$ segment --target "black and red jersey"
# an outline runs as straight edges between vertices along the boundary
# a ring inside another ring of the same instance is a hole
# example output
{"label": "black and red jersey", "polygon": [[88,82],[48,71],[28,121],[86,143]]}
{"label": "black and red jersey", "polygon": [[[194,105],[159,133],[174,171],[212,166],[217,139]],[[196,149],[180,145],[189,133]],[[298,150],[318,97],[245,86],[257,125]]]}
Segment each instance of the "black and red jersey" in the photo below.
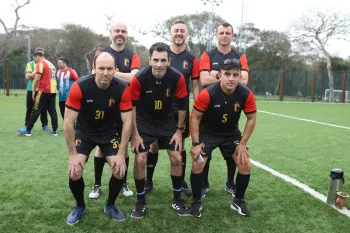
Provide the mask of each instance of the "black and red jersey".
{"label": "black and red jersey", "polygon": [[152,75],[152,66],[148,66],[141,69],[133,78],[130,85],[131,89],[133,105],[136,105],[137,117],[148,120],[162,121],[162,120],[166,121],[173,118],[172,111],[173,96],[184,104],[181,109],[179,103],[179,110],[185,110],[185,102],[188,94],[184,77],[179,71],[172,67],[168,66],[165,76],[161,79],[157,79]]}
{"label": "black and red jersey", "polygon": [[214,70],[219,71],[219,67],[220,63],[226,59],[233,58],[235,58],[240,61],[242,66],[242,70],[249,71],[249,69],[246,56],[245,55],[238,52],[233,49],[228,53],[226,54],[221,53],[217,48],[215,48],[202,54],[200,62],[200,71],[209,71]]}
{"label": "black and red jersey", "polygon": [[117,124],[116,119],[116,112],[126,112],[132,110],[132,105],[130,87],[124,82],[116,78],[113,78],[109,87],[103,90],[97,87],[95,80],[95,74],[91,74],[83,77],[74,82],[70,90],[66,103],[66,107],[75,111],[79,112],[76,126],[77,130],[81,130],[84,132],[94,134],[102,134],[113,131],[117,133],[117,128],[121,128],[115,124]]}
{"label": "black and red jersey", "polygon": [[108,46],[103,49],[99,50],[96,51],[96,55],[104,51],[110,53],[114,56],[116,64],[117,71],[125,73],[129,73],[134,69],[140,69],[140,61],[138,55],[135,53],[126,48],[119,52],[116,51],[109,46]]}
{"label": "black and red jersey", "polygon": [[225,95],[220,86],[220,81],[202,90],[196,99],[194,105],[195,109],[203,113],[200,125],[200,131],[207,131],[222,136],[240,136],[240,132],[238,126],[239,119],[242,111],[247,114],[254,113],[257,111],[254,95],[250,89],[240,84],[238,84],[234,92],[230,96]]}

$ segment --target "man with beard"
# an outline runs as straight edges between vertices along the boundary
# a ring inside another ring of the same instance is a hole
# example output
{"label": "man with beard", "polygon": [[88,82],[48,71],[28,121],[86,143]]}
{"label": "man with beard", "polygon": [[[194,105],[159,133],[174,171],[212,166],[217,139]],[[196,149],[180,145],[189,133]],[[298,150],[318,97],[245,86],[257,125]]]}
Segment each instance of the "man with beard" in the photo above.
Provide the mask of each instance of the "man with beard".
{"label": "man with beard", "polygon": [[[196,57],[185,48],[185,43],[187,36],[187,27],[184,21],[180,20],[176,20],[171,27],[171,35],[172,43],[170,49],[171,49],[170,56],[170,65],[180,71],[184,76],[186,83],[187,92],[189,93],[190,79],[192,82],[192,88],[194,100],[200,92],[199,83],[199,65],[197,57]],[[147,193],[153,191],[153,180],[152,182],[153,175],[158,159],[158,143],[152,144],[147,156],[147,179],[145,185],[145,192]],[[188,196],[191,196],[192,194],[185,180],[186,158],[186,152],[185,148],[181,151],[182,161],[182,186],[181,188],[183,193]],[[189,98],[186,103],[186,108],[187,112],[186,117],[184,124],[184,129],[182,134],[183,146],[184,144],[184,140],[190,135],[189,126]],[[178,120],[178,104],[174,98],[173,105],[173,113],[176,123]]]}
{"label": "man with beard", "polygon": [[[200,78],[201,84],[205,87],[207,87],[214,83],[220,82],[219,75],[219,64],[224,60],[228,58],[234,58],[240,61],[242,67],[241,72],[241,76],[239,82],[243,85],[247,85],[248,79],[248,65],[246,56],[231,48],[231,42],[233,39],[233,28],[231,24],[227,23],[222,23],[217,27],[216,32],[216,38],[218,42],[218,46],[214,49],[203,53],[201,57],[200,64]],[[227,166],[227,178],[225,190],[228,193],[234,195],[236,190],[236,186],[234,182],[234,177],[236,166],[232,158],[228,157],[229,158],[225,158]],[[204,183],[202,193],[202,198],[209,192],[209,185],[208,176],[210,164],[210,158],[209,158],[203,171],[203,181]]]}
{"label": "man with beard", "polygon": [[[111,53],[115,59],[115,64],[116,70],[114,76],[130,84],[132,77],[139,71],[140,67],[140,61],[138,55],[127,49],[125,46],[128,34],[127,27],[125,23],[121,22],[116,23],[112,24],[109,31],[112,42],[111,44],[103,49],[96,52],[98,54],[104,51]],[[105,160],[101,151],[100,148],[97,147],[95,154],[94,161],[95,181],[92,190],[89,195],[90,198],[95,199],[99,198],[101,191],[101,181]],[[127,182],[127,175],[129,163],[129,155],[126,147],[125,161],[127,168],[125,173],[124,180],[122,188],[122,192],[124,196],[132,196],[133,192],[129,188]],[[122,123],[120,118],[120,114],[117,114],[117,122]],[[120,128],[117,132],[121,133]],[[122,124],[118,124],[119,126]]]}
{"label": "man with beard", "polygon": [[[134,167],[134,174],[137,196],[137,202],[132,212],[131,217],[139,219],[144,217],[146,209],[146,204],[144,187],[145,183],[145,166],[147,162],[147,152],[150,148],[151,144],[158,140],[159,145],[165,145],[169,156],[171,167],[171,176],[173,187],[173,201],[172,206],[180,216],[189,216],[189,212],[186,207],[183,199],[181,199],[182,167],[181,162],[182,140],[182,133],[184,126],[184,122],[186,115],[186,103],[188,96],[184,76],[177,70],[169,65],[170,47],[164,43],[159,42],[152,45],[149,51],[150,58],[149,63],[150,65],[140,70],[131,81],[131,89],[133,105],[133,125],[131,146],[132,144],[132,150],[136,152]],[[172,104],[175,97],[178,103],[178,120],[176,123],[172,113]]]}

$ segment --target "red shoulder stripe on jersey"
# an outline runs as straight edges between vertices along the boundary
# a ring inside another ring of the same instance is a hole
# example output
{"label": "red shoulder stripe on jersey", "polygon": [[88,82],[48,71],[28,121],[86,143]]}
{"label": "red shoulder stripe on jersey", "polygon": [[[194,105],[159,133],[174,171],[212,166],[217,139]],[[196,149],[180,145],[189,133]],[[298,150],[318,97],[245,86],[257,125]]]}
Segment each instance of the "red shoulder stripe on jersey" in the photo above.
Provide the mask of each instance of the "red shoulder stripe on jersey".
{"label": "red shoulder stripe on jersey", "polygon": [[251,90],[245,102],[244,107],[244,111],[246,114],[253,113],[257,111],[255,99],[254,95]]}
{"label": "red shoulder stripe on jersey", "polygon": [[186,97],[188,94],[186,86],[186,84],[184,76],[181,73],[181,76],[177,83],[177,86],[175,92],[175,96],[178,100],[179,99]]}
{"label": "red shoulder stripe on jersey", "polygon": [[79,111],[81,107],[81,101],[83,97],[83,95],[80,86],[76,83],[78,82],[74,82],[69,92],[67,101],[66,102],[66,106],[71,109],[75,111]]}
{"label": "red shoulder stripe on jersey", "polygon": [[133,76],[133,77],[130,84],[131,97],[133,102],[133,106],[134,105],[134,101],[138,101],[140,99],[141,89],[141,85],[139,81],[136,76]]}
{"label": "red shoulder stripe on jersey", "polygon": [[199,65],[199,70],[202,71],[210,71],[210,59],[209,55],[205,52],[203,52]]}
{"label": "red shoulder stripe on jersey", "polygon": [[128,85],[124,90],[122,95],[121,97],[119,110],[122,112],[124,112],[131,111],[132,109],[131,93],[130,88]]}
{"label": "red shoulder stripe on jersey", "polygon": [[133,54],[131,63],[130,70],[136,69],[140,69],[140,61],[138,56],[135,52],[135,54]]}
{"label": "red shoulder stripe on jersey", "polygon": [[199,72],[199,64],[198,59],[196,56],[193,62],[193,66],[191,74],[191,79],[198,79],[200,75]]}
{"label": "red shoulder stripe on jersey", "polygon": [[208,89],[203,89],[199,94],[196,99],[193,107],[197,110],[203,112],[205,112],[207,109],[210,103],[210,96],[208,91],[206,90]]}
{"label": "red shoulder stripe on jersey", "polygon": [[70,74],[70,78],[72,78],[75,82],[79,77],[75,70],[71,68],[69,68]]}
{"label": "red shoulder stripe on jersey", "polygon": [[246,54],[243,54],[241,55],[239,60],[240,60],[242,66],[242,70],[250,71],[249,70],[247,59],[245,55]]}

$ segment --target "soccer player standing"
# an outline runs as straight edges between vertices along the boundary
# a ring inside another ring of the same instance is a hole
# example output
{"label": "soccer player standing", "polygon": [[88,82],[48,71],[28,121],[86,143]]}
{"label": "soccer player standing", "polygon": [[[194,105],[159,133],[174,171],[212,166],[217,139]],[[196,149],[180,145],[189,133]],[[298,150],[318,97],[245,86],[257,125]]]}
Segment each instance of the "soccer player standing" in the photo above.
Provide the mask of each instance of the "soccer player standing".
{"label": "soccer player standing", "polygon": [[[201,84],[205,87],[207,87],[214,83],[221,81],[218,76],[219,70],[219,64],[224,60],[228,58],[234,58],[240,61],[242,66],[241,73],[241,77],[239,81],[241,85],[246,85],[248,81],[248,69],[249,71],[247,60],[245,55],[238,52],[231,47],[231,42],[233,39],[233,28],[231,24],[227,23],[222,23],[217,27],[216,32],[216,37],[218,44],[217,48],[211,50],[203,53],[201,57],[200,64],[200,78]],[[231,157],[229,158],[225,158],[227,167],[227,179],[226,184],[225,191],[233,195],[236,190],[236,186],[234,182],[234,176],[236,168],[233,161]],[[203,172],[204,186],[202,192],[203,198],[209,190],[209,185],[208,176],[210,164],[210,158],[207,162]]]}
{"label": "soccer player standing", "polygon": [[[196,57],[185,48],[185,43],[187,36],[187,27],[184,21],[176,20],[171,27],[171,35],[172,43],[170,47],[171,50],[170,55],[170,65],[180,71],[184,76],[186,83],[187,92],[189,93],[190,87],[190,79],[191,81],[194,100],[199,93],[200,89],[199,84],[199,65],[197,57]],[[146,193],[150,192],[153,188],[153,180],[152,182],[153,175],[158,159],[158,146],[155,142],[151,147],[150,151],[148,151],[147,160],[147,179],[145,185],[145,191]],[[192,194],[185,180],[186,160],[186,153],[185,146],[181,152],[182,160],[182,186],[181,188],[183,193],[188,196],[191,196]],[[190,135],[189,128],[189,98],[186,103],[186,108],[187,112],[182,137],[184,146],[184,140]],[[173,113],[176,123],[178,120],[178,105],[175,98],[173,104]]]}
{"label": "soccer player standing", "polygon": [[[116,23],[112,24],[109,31],[112,41],[111,45],[108,46],[101,50],[97,50],[98,55],[101,51],[105,51],[110,53],[114,56],[115,60],[115,66],[116,68],[114,76],[130,84],[132,77],[139,71],[140,67],[140,61],[138,55],[127,49],[125,46],[127,40],[128,32],[126,24],[121,22]],[[91,192],[90,191],[89,197],[95,199],[99,197],[102,191],[101,186],[101,181],[105,160],[101,151],[98,146],[95,153],[94,162],[95,180],[94,185]],[[129,155],[126,147],[125,161],[127,168],[124,178],[122,192],[124,196],[132,196],[133,193],[128,186],[127,182],[127,178],[129,162]],[[120,118],[120,114],[117,114],[118,121],[122,123]],[[117,124],[120,126],[121,128],[121,124]]]}
{"label": "soccer player standing", "polygon": [[[104,213],[110,216],[117,221],[123,221],[125,218],[124,214],[115,206],[116,199],[121,189],[124,174],[126,169],[125,162],[125,152],[131,132],[132,120],[132,109],[130,89],[126,83],[113,77],[115,70],[114,59],[112,55],[106,52],[96,56],[94,61],[96,73],[81,78],[73,84],[68,96],[64,120],[64,134],[68,148],[69,156],[68,172],[69,176],[69,187],[76,201],[76,206],[67,219],[67,224],[72,225],[78,222],[86,212],[86,207],[84,199],[84,181],[82,176],[84,167],[90,153],[98,145],[112,170],[112,175],[109,182],[109,192],[105,208]],[[117,133],[116,111],[120,112],[123,123],[121,141]],[[74,127],[76,119],[77,121],[75,129]]]}
{"label": "soccer player standing", "polygon": [[[133,149],[136,153],[135,157],[134,174],[137,196],[137,202],[132,212],[131,217],[140,219],[144,217],[146,209],[146,204],[144,187],[145,183],[145,173],[144,169],[147,162],[147,153],[151,144],[157,141],[161,148],[166,147],[169,156],[171,167],[171,176],[174,194],[172,207],[182,216],[188,216],[189,212],[186,207],[183,199],[181,199],[182,168],[181,161],[182,139],[182,134],[186,112],[186,101],[188,97],[184,76],[177,70],[169,66],[170,46],[160,42],[152,45],[149,51],[150,58],[149,63],[150,65],[140,70],[132,80],[131,87],[133,106],[133,131],[131,144]],[[178,122],[175,122],[172,112],[172,104],[174,96],[178,102]]]}
{"label": "soccer player standing", "polygon": [[[249,212],[246,206],[244,198],[245,192],[249,184],[251,164],[247,149],[247,143],[254,130],[256,122],[256,107],[255,98],[251,90],[240,84],[239,80],[241,76],[241,63],[236,58],[223,60],[219,66],[220,70],[218,74],[220,81],[202,90],[195,101],[191,115],[191,132],[192,142],[191,155],[193,159],[192,166],[191,181],[193,196],[191,214],[196,217],[200,217],[202,207],[201,200],[202,172],[206,163],[211,156],[214,149],[218,146],[224,158],[232,157],[239,170],[236,181],[237,189],[231,208],[239,212],[239,214],[249,216]],[[246,114],[247,120],[242,137],[238,125],[242,110]],[[202,163],[200,160],[199,155],[203,159]]]}

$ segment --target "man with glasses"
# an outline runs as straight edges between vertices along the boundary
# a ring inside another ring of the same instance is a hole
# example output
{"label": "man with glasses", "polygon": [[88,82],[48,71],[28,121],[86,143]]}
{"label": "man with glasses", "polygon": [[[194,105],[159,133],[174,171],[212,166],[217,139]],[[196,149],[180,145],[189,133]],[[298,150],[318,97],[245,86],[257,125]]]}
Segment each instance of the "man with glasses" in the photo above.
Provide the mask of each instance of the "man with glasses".
{"label": "man with glasses", "polygon": [[[235,58],[240,61],[242,66],[241,73],[240,84],[247,85],[248,79],[248,66],[246,56],[231,48],[231,44],[233,37],[233,28],[231,24],[227,23],[222,23],[217,27],[216,32],[216,38],[218,42],[218,46],[214,49],[203,53],[201,57],[200,64],[200,78],[201,84],[205,87],[209,86],[220,81],[218,76],[219,70],[219,66],[220,62],[228,58]],[[234,182],[234,176],[236,168],[232,159],[233,158],[225,158],[227,166],[227,178],[225,190],[227,193],[234,194],[236,190],[236,186]],[[210,164],[210,160],[209,159],[203,172],[204,175],[203,179],[204,186],[202,192],[203,198],[209,191],[209,185],[208,176]]]}
{"label": "man with glasses", "polygon": [[[202,206],[201,201],[202,171],[215,148],[219,147],[224,158],[232,158],[238,167],[239,171],[236,181],[237,188],[234,200],[232,201],[231,208],[235,210],[241,215],[246,216],[250,215],[245,203],[244,196],[249,183],[251,164],[247,149],[247,143],[254,130],[256,122],[256,107],[255,98],[251,90],[240,84],[241,72],[242,66],[238,59],[225,59],[219,66],[220,70],[218,74],[220,81],[202,90],[196,99],[191,114],[191,127],[192,147],[190,152],[193,159],[191,177],[191,183],[193,196],[191,212],[191,216],[200,217]],[[242,137],[238,125],[239,120],[242,111],[246,114],[247,120]]]}

